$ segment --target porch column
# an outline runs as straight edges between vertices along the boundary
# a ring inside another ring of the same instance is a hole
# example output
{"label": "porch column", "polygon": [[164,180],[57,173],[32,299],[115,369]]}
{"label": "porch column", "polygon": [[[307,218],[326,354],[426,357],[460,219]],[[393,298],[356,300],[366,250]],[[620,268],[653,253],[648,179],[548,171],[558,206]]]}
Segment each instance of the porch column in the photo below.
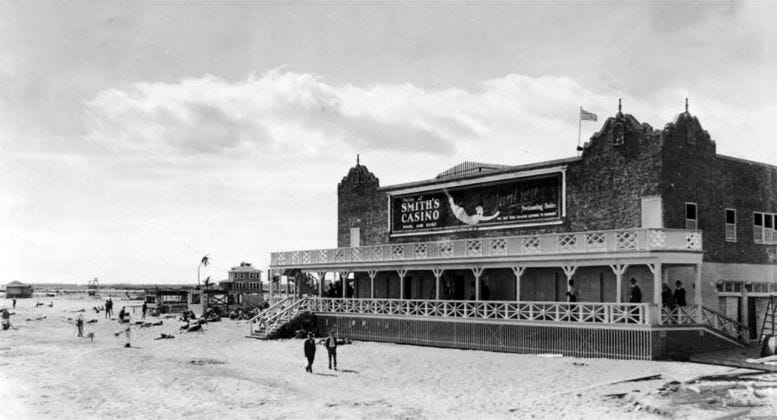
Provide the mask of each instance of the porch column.
{"label": "porch column", "polygon": [[273,279],[274,281],[273,271],[270,269],[268,269],[269,297],[269,301],[272,302],[273,294]]}
{"label": "porch column", "polygon": [[625,264],[615,264],[609,266],[615,274],[616,278],[616,303],[622,303],[622,278],[624,273],[628,269],[629,265]]}
{"label": "porch column", "polygon": [[349,274],[349,272],[345,271],[339,273],[341,278],[342,292],[342,296],[340,296],[344,299],[346,298],[347,282],[347,278]]}
{"label": "porch column", "polygon": [[319,298],[323,297],[323,286],[325,279],[326,272],[318,272],[319,280],[319,285],[318,290],[319,294]]}
{"label": "porch column", "polygon": [[511,268],[515,275],[516,279],[516,286],[515,284],[516,295],[515,299],[516,301],[520,301],[520,289],[521,277],[524,272],[526,268],[527,267],[519,266],[513,266]]}
{"label": "porch column", "polygon": [[569,282],[573,277],[578,267],[576,266],[562,266],[562,269],[566,277],[567,282],[566,286],[568,286]]}
{"label": "porch column", "polygon": [[433,268],[432,270],[435,277],[435,300],[440,300],[440,278],[444,271],[444,269],[438,268]]}
{"label": "porch column", "polygon": [[484,268],[480,267],[473,267],[471,269],[475,278],[475,300],[478,301],[480,300],[480,277],[482,274],[484,270]]}
{"label": "porch column", "polygon": [[404,278],[407,272],[407,270],[403,269],[397,269],[397,273],[399,277],[400,287],[400,299],[404,299]]}
{"label": "porch column", "polygon": [[662,322],[662,304],[661,300],[662,280],[662,265],[659,261],[653,264],[647,264],[647,266],[652,273],[654,278],[653,285],[653,298],[651,307],[653,308],[652,313],[653,311],[651,323],[660,325]]}
{"label": "porch column", "polygon": [[375,298],[374,293],[374,278],[375,278],[378,271],[376,270],[370,270],[369,269],[368,274],[370,278],[370,299],[374,299]]}
{"label": "porch column", "polygon": [[[696,264],[694,268],[694,272],[695,276],[694,281],[694,303],[697,307],[696,316],[697,323],[703,323],[702,304],[702,264]],[[746,299],[743,303],[746,308],[747,303]],[[743,283],[742,288],[746,287]]]}

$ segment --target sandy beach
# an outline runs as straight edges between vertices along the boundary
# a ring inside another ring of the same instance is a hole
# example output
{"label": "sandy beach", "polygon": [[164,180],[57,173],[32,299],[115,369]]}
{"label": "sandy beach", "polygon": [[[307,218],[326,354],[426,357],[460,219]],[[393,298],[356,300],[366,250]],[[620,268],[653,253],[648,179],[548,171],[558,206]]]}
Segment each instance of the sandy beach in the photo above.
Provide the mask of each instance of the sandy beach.
{"label": "sandy beach", "polygon": [[[548,358],[534,356],[361,342],[339,348],[339,371],[327,369],[326,350],[319,344],[312,376],[304,371],[302,340],[263,341],[245,338],[249,326],[244,322],[227,321],[207,324],[203,332],[179,333],[179,321],[162,317],[164,325],[146,328],[132,327],[131,348],[124,348],[125,336],[114,336],[122,327],[89,309],[103,303],[99,298],[54,298],[52,306],[34,307],[35,299],[19,300],[12,321],[16,329],[0,332],[0,415],[3,419],[164,418],[526,418],[666,418],[668,406],[655,391],[670,381],[685,381],[703,375],[731,373],[733,368],[674,362],[621,361],[604,359]],[[670,408],[672,418],[713,418],[727,413],[687,404]],[[87,322],[84,333],[94,333],[94,341],[77,337],[73,320],[82,308]],[[123,306],[139,302],[115,300],[116,313]],[[651,380],[620,382],[653,375],[661,376]],[[774,413],[773,406],[759,408],[761,414]],[[175,335],[173,339],[154,340],[162,334]],[[140,320],[140,312],[134,312],[131,321]],[[11,300],[1,301],[10,310]]]}

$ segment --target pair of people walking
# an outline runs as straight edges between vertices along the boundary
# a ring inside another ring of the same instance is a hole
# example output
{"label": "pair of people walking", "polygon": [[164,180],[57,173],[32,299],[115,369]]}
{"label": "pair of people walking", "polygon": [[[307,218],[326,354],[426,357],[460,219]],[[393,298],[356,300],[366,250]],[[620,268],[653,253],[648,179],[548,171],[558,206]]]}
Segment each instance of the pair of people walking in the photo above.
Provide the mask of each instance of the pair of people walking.
{"label": "pair of people walking", "polygon": [[[330,331],[329,335],[325,338],[319,341],[318,344],[323,344],[327,350],[328,355],[329,369],[337,370],[337,349],[338,343],[333,332]],[[312,367],[314,362],[316,350],[316,342],[313,333],[308,333],[307,338],[304,343],[304,352],[308,363],[306,367],[306,372],[312,373]]]}

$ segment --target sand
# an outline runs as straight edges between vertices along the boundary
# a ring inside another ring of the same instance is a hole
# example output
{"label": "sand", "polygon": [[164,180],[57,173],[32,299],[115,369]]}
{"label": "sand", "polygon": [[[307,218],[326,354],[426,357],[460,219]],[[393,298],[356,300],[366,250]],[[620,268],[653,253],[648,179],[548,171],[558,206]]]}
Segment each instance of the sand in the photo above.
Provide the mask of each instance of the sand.
{"label": "sand", "polygon": [[[123,328],[89,309],[102,303],[101,299],[80,298],[54,298],[54,307],[34,307],[35,299],[19,300],[12,321],[17,330],[0,331],[0,415],[1,419],[168,418],[206,419],[211,418],[575,418],[643,419],[664,417],[666,413],[650,408],[661,402],[655,391],[670,380],[682,381],[702,375],[733,372],[731,368],[675,362],[627,361],[562,357],[557,358],[364,342],[339,347],[339,371],[327,369],[326,350],[319,344],[313,375],[306,373],[301,339],[266,341],[245,338],[249,324],[227,320],[206,325],[204,332],[179,333],[179,321],[162,318],[164,326],[132,329],[132,348],[124,348],[125,336],[113,336]],[[703,408],[689,404],[672,410],[673,416],[704,418],[715,417]],[[82,308],[86,320],[98,320],[85,326],[85,333],[94,333],[95,339],[77,338],[74,320]],[[612,384],[619,381],[660,374],[660,379]],[[139,302],[115,300],[115,313],[123,306]],[[161,334],[173,334],[175,339],[153,340]],[[0,304],[10,308],[10,300],[1,300]],[[138,311],[131,316],[133,321],[141,319]]]}

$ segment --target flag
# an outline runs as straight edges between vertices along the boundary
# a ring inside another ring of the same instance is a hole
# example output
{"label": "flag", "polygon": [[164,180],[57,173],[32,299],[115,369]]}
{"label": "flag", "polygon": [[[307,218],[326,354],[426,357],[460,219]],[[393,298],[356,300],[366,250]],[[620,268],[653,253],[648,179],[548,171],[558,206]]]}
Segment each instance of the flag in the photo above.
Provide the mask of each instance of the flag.
{"label": "flag", "polygon": [[584,109],[580,108],[580,120],[595,121],[597,121],[597,115],[593,113],[584,110]]}

